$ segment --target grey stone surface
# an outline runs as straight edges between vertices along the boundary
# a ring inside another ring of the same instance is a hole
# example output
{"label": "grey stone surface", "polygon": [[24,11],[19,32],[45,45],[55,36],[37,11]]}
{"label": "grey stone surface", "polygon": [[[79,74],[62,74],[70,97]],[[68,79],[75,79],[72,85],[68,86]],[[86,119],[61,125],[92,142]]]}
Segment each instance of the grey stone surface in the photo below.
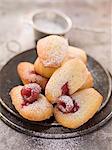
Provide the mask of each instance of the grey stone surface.
{"label": "grey stone surface", "polygon": [[[31,17],[34,12],[38,10],[43,8],[52,9],[57,9],[64,12],[71,17],[73,24],[73,28],[70,33],[66,36],[69,37],[71,44],[78,46],[82,48],[89,54],[95,58],[112,72],[112,58],[111,39],[110,30],[111,18],[110,20],[111,1],[109,0],[61,0],[63,1],[55,0],[52,1],[48,0],[31,0],[33,1],[27,0],[0,0],[0,68],[12,57],[18,53],[34,46],[34,38],[31,23]],[[106,150],[112,150],[112,119],[103,127],[99,130],[87,135],[80,137],[70,139],[56,140],[35,138],[17,132],[7,126],[0,120],[0,150],[60,150],[101,150],[99,149]],[[9,51],[10,48],[13,52]]]}

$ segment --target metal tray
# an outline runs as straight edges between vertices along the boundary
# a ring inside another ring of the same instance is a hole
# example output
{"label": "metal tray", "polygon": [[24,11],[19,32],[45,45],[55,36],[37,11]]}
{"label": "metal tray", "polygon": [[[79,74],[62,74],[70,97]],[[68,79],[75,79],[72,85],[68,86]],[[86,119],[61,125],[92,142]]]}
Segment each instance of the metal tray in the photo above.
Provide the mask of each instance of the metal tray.
{"label": "metal tray", "polygon": [[112,99],[110,98],[111,92],[111,78],[109,74],[96,60],[89,56],[88,57],[88,65],[87,65],[92,74],[94,78],[94,88],[96,89],[103,95],[104,99],[102,104],[99,110],[94,117],[85,124],[79,128],[77,129],[68,129],[61,126],[56,123],[53,117],[52,117],[48,120],[41,122],[35,122],[29,121],[21,117],[15,109],[11,102],[10,95],[9,97],[9,92],[11,88],[17,85],[22,84],[17,74],[16,68],[18,63],[22,61],[25,61],[34,62],[37,56],[35,49],[30,49],[18,55],[13,58],[1,69],[0,74],[0,97],[1,97],[0,101],[2,105],[1,106],[1,119],[3,120],[9,125],[17,130],[21,131],[21,132],[29,134],[35,136],[46,138],[66,138],[73,137],[88,133],[96,129],[109,119],[111,115],[112,105]]}

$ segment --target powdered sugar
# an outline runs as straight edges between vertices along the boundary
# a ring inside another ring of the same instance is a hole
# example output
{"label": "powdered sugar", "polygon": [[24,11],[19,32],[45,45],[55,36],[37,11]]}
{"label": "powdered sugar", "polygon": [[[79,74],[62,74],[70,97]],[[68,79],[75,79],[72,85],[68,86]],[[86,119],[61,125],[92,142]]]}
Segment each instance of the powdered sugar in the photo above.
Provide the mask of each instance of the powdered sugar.
{"label": "powdered sugar", "polygon": [[[35,101],[31,104],[26,107],[24,107],[25,111],[29,111],[34,114],[35,112],[35,115],[42,116],[46,116],[43,114],[47,113],[47,111],[52,109],[52,106],[42,94],[39,94],[39,97],[37,101]],[[48,119],[50,117],[49,115]]]}
{"label": "powdered sugar", "polygon": [[56,65],[56,67],[61,65],[62,61],[64,60],[65,56],[66,53],[62,51],[61,52],[54,50],[50,50],[52,51],[49,51],[48,55],[48,59],[44,60],[42,60],[42,61],[44,65],[45,66],[49,66],[53,65],[55,67]]}
{"label": "powdered sugar", "polygon": [[73,105],[73,101],[71,97],[69,96],[64,95],[62,96],[58,99],[64,102],[65,102],[66,105]]}
{"label": "powdered sugar", "polygon": [[38,92],[39,90],[41,93],[41,89],[40,85],[39,85],[36,83],[32,83],[24,85],[24,88],[30,88],[34,91],[36,92],[38,88]]}

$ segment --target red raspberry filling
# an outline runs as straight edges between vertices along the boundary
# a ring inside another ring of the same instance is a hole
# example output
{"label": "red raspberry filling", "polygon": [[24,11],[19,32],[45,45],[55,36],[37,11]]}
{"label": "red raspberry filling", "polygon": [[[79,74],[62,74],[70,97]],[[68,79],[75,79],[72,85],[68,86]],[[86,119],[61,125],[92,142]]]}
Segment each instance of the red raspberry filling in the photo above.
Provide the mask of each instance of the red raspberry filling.
{"label": "red raspberry filling", "polygon": [[59,98],[57,104],[58,109],[64,113],[73,113],[77,111],[78,111],[79,107],[78,104],[73,101],[71,97],[65,95],[60,97]]}
{"label": "red raspberry filling", "polygon": [[38,84],[34,83],[30,83],[32,84],[28,84],[23,87],[21,91],[21,94],[24,100],[24,104],[22,105],[27,105],[32,103],[38,99],[39,97],[40,91],[41,93],[41,88]]}
{"label": "red raspberry filling", "polygon": [[64,84],[61,89],[62,91],[62,95],[69,95],[69,93],[68,82]]}

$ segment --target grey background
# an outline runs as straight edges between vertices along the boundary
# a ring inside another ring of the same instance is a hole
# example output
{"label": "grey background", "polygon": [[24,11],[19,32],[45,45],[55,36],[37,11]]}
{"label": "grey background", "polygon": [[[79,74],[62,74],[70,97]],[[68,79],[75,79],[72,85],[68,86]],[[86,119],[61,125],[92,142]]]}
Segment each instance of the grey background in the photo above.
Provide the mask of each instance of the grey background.
{"label": "grey background", "polygon": [[[95,58],[104,66],[109,69],[112,74],[112,60],[111,37],[111,32],[110,34],[111,28],[111,0],[78,0],[31,0],[0,0],[0,68],[11,58],[18,53],[34,46],[34,39],[33,32],[31,24],[31,17],[35,11],[43,8],[48,9],[57,9],[61,11],[66,13],[72,20],[73,24],[73,28],[66,36],[70,38],[70,43],[76,46],[83,48],[87,53]],[[87,135],[80,137],[69,139],[57,140],[45,139],[41,139],[28,136],[17,132],[7,126],[0,120],[0,150],[53,150],[85,150],[112,150],[112,119],[104,126],[99,130]],[[9,51],[8,48],[9,47],[13,52]]]}

